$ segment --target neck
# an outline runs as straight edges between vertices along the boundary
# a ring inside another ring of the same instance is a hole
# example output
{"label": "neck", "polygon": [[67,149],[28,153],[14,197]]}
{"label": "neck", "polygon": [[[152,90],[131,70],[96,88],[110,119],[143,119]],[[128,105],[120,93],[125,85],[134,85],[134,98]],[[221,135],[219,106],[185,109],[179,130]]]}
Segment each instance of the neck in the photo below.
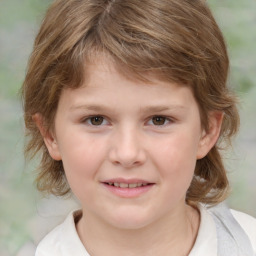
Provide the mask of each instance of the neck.
{"label": "neck", "polygon": [[156,255],[185,256],[189,254],[194,244],[197,234],[199,226],[199,215],[198,211],[189,206],[186,205],[182,208],[145,227],[138,229],[122,229],[114,227],[92,215],[88,212],[84,211],[83,216],[77,225],[77,230],[81,240],[90,255],[96,256],[100,255],[111,256],[119,255],[128,256],[139,255],[143,256]]}

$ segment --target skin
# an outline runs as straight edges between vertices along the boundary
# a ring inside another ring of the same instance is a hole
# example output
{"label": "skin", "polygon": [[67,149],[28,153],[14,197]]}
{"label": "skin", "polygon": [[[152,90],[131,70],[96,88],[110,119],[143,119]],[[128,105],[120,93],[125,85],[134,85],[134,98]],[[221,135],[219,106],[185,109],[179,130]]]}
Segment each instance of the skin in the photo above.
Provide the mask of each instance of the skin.
{"label": "skin", "polygon": [[[81,240],[90,254],[97,255],[188,255],[195,241],[199,226],[200,220],[199,212],[185,203],[186,192],[190,185],[197,160],[205,156],[217,141],[222,120],[222,114],[218,112],[210,112],[210,127],[207,132],[202,128],[198,106],[190,88],[186,86],[160,81],[153,77],[150,84],[138,81],[131,80],[118,73],[107,59],[103,59],[88,67],[86,83],[82,87],[72,90],[68,89],[62,92],[58,106],[55,122],[55,133],[45,133],[42,127],[42,117],[37,113],[34,118],[43,136],[51,157],[56,160],[62,160],[67,178],[73,192],[81,203],[83,215],[77,224],[77,230]],[[102,183],[108,180],[121,178],[127,180],[133,179],[146,181],[152,184],[146,192],[134,197],[128,198],[113,193]]]}

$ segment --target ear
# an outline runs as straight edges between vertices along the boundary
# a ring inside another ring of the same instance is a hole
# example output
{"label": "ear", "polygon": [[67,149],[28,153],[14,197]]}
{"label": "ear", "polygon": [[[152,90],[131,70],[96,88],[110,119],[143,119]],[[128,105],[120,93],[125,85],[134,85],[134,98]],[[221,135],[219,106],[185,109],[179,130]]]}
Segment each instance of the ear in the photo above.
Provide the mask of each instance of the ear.
{"label": "ear", "polygon": [[46,130],[44,123],[43,116],[39,113],[35,113],[32,118],[40,132],[44,140],[44,142],[47,148],[49,153],[53,159],[57,161],[61,160],[61,157],[58,145],[55,137],[52,132]]}
{"label": "ear", "polygon": [[220,111],[211,111],[209,115],[209,121],[208,119],[209,125],[208,130],[203,130],[202,135],[200,139],[199,144],[197,155],[197,159],[201,159],[207,155],[208,153],[216,143],[219,137],[223,119],[224,114]]}

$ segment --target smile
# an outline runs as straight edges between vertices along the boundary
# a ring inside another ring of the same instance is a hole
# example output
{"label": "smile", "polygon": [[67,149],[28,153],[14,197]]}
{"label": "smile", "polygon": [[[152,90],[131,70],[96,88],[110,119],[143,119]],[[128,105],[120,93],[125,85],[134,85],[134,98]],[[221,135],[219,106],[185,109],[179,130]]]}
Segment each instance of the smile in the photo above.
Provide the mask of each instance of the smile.
{"label": "smile", "polygon": [[135,198],[143,195],[147,193],[154,187],[155,183],[151,183],[144,180],[132,179],[134,180],[118,179],[112,179],[114,180],[110,180],[102,182],[102,183],[107,190],[108,191],[116,196],[123,198]]}
{"label": "smile", "polygon": [[105,183],[108,185],[121,188],[135,188],[145,186],[146,186],[150,183],[123,183],[111,182],[107,182],[109,183]]}

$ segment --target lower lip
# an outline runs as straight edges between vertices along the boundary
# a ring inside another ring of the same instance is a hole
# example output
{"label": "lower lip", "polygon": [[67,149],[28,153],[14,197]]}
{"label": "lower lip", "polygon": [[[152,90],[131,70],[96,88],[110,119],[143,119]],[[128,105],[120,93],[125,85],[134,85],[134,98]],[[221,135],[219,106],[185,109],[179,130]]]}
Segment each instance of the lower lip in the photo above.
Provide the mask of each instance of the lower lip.
{"label": "lower lip", "polygon": [[154,185],[155,184],[151,184],[144,186],[133,188],[125,188],[117,187],[103,183],[104,187],[108,189],[111,192],[116,195],[120,197],[127,198],[131,198],[138,197],[144,194],[150,190],[151,190]]}

